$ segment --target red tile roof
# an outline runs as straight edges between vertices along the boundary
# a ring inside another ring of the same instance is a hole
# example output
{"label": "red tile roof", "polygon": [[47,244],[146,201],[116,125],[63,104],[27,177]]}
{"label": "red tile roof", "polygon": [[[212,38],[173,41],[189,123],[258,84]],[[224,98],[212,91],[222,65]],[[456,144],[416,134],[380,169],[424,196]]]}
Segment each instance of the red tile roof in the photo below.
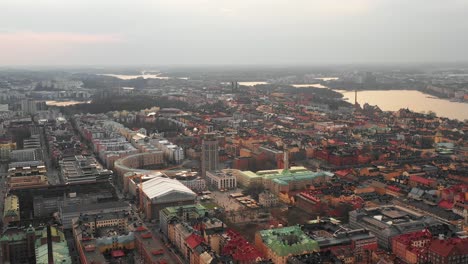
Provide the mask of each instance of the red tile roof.
{"label": "red tile roof", "polygon": [[446,200],[443,200],[439,202],[438,206],[445,209],[452,209],[454,204]]}
{"label": "red tile roof", "polygon": [[125,253],[121,250],[113,250],[111,254],[113,258],[121,257],[125,256]]}
{"label": "red tile roof", "polygon": [[413,182],[421,183],[422,184],[426,185],[430,185],[436,182],[437,181],[433,179],[429,179],[419,176],[415,175],[411,175],[409,180]]}
{"label": "red tile roof", "polygon": [[229,240],[222,250],[223,255],[231,255],[235,261],[246,262],[252,262],[258,259],[263,257],[262,253],[260,252],[243,237],[235,231],[231,230],[227,230],[226,234],[229,238]]}
{"label": "red tile roof", "polygon": [[203,238],[198,235],[193,233],[188,237],[186,238],[186,242],[188,246],[192,249],[196,248],[199,245],[204,241]]}
{"label": "red tile roof", "polygon": [[387,188],[388,189],[391,191],[398,192],[402,190],[398,187],[390,185],[388,185]]}
{"label": "red tile roof", "polygon": [[433,239],[433,240],[428,250],[440,256],[445,257],[455,255],[468,255],[468,238],[460,239],[462,238],[452,238],[444,240],[437,239]]}

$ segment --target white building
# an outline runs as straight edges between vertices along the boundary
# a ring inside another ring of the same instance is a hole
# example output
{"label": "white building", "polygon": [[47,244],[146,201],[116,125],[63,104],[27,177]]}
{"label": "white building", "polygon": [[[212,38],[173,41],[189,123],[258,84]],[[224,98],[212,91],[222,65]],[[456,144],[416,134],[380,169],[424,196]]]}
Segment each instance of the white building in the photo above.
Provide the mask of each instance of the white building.
{"label": "white building", "polygon": [[237,183],[236,178],[231,172],[221,171],[207,171],[206,174],[206,178],[208,182],[210,185],[215,187],[220,190],[227,189],[233,189],[237,188]]}

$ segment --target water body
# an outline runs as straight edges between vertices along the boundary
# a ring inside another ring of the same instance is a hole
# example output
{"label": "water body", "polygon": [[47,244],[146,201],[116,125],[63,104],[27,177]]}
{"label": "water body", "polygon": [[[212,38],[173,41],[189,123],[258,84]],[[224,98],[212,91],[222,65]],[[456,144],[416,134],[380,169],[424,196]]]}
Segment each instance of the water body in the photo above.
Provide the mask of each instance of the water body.
{"label": "water body", "polygon": [[56,101],[52,100],[50,101],[46,101],[46,105],[53,106],[69,106],[79,104],[89,103],[92,101]]}
{"label": "water body", "polygon": [[305,88],[309,87],[318,88],[328,88],[328,87],[318,83],[314,84],[291,84],[291,86],[298,88]]}
{"label": "water body", "polygon": [[[426,112],[431,111],[435,112],[437,116],[450,118],[451,119],[457,119],[461,121],[468,119],[468,103],[452,102],[448,100],[439,99],[427,94],[425,94],[419,91],[409,90],[387,90],[385,91],[358,91],[358,102],[361,106],[365,103],[372,105],[376,105],[385,111],[397,111],[402,108],[407,108],[416,112]],[[342,93],[345,99],[349,100],[349,102],[354,103],[354,98],[355,94],[354,91],[346,91],[338,90],[336,91]]]}
{"label": "water body", "polygon": [[259,85],[268,84],[268,82],[260,81],[253,81],[251,82],[238,82],[239,85],[248,86],[252,86]]}
{"label": "water body", "polygon": [[160,74],[149,74],[131,75],[113,74],[98,74],[98,75],[115,77],[123,80],[127,80],[139,78],[150,79],[162,79],[166,80],[171,78],[170,77],[160,76]]}
{"label": "water body", "polygon": [[318,78],[314,78],[316,79],[324,81],[337,80],[340,78],[336,77],[320,77]]}

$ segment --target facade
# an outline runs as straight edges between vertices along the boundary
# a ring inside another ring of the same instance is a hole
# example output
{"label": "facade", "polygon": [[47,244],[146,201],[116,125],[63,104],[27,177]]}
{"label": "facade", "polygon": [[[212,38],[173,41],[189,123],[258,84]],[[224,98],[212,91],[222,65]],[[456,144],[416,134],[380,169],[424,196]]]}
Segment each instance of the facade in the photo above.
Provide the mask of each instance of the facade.
{"label": "facade", "polygon": [[274,207],[278,205],[279,200],[277,196],[272,193],[268,191],[265,191],[259,194],[259,204],[263,206],[264,207]]}
{"label": "facade", "polygon": [[429,216],[425,216],[405,207],[393,205],[385,205],[385,206],[361,209],[349,212],[349,219],[351,228],[359,229],[360,228],[367,229],[376,236],[379,246],[385,249],[391,249],[391,242],[393,237],[399,235],[423,230],[427,227],[442,225],[441,223]]}
{"label": "facade", "polygon": [[15,150],[11,151],[10,155],[10,159],[13,161],[19,162],[32,161],[37,161],[42,159],[42,158],[39,152],[39,149],[22,149],[20,150]]}
{"label": "facade", "polygon": [[141,173],[149,173],[149,170],[143,169],[144,167],[155,166],[159,166],[164,164],[163,151],[156,150],[151,152],[139,153],[127,156],[119,159],[115,161],[114,165],[114,169],[117,175],[119,182],[124,188],[125,193],[128,189],[128,184],[127,180],[124,176],[125,174],[130,172]]}
{"label": "facade", "polygon": [[303,232],[299,226],[290,226],[288,227],[265,230],[257,232],[255,238],[255,246],[265,255],[267,259],[271,259],[273,263],[284,264],[287,262],[288,257],[298,255],[319,251],[319,247],[318,243],[310,238]]}
{"label": "facade", "polygon": [[168,226],[169,222],[176,220],[182,221],[186,222],[192,219],[197,219],[205,217],[208,212],[206,208],[199,204],[195,204],[191,205],[177,206],[171,207],[167,207],[161,210],[159,215],[160,227],[163,233],[168,237]]}
{"label": "facade", "polygon": [[218,189],[219,190],[236,189],[237,188],[237,184],[236,177],[234,177],[232,173],[227,170],[224,170],[220,171],[206,171],[206,178],[208,182],[208,184]]}
{"label": "facade", "polygon": [[6,140],[0,139],[0,161],[6,161],[10,160],[10,157],[11,151],[16,149],[16,143],[13,143],[10,138]]}
{"label": "facade", "polygon": [[130,211],[131,209],[130,205],[125,202],[119,201],[115,202],[97,203],[85,205],[79,205],[73,204],[59,207],[59,215],[62,222],[63,229],[72,229],[72,220],[79,217],[81,215],[91,215],[101,213],[107,214],[108,213],[112,213],[126,211]]}
{"label": "facade", "polygon": [[19,200],[17,196],[15,195],[10,195],[5,198],[4,203],[3,222],[4,226],[9,226],[7,225],[11,222],[16,222],[20,220],[20,213]]}
{"label": "facade", "polygon": [[216,171],[218,168],[219,159],[219,155],[218,151],[219,151],[218,141],[215,133],[209,133],[209,134],[205,134],[202,140],[201,166],[202,177],[206,176],[207,171]]}
{"label": "facade", "polygon": [[192,190],[197,192],[202,191],[206,189],[206,180],[198,176],[198,172],[184,172],[186,171],[178,173],[175,175],[175,179],[176,179],[186,186]]}
{"label": "facade", "polygon": [[37,108],[36,101],[34,100],[28,99],[24,99],[22,100],[21,101],[21,110],[26,113],[29,114],[33,114],[37,112]]}
{"label": "facade", "polygon": [[423,263],[427,262],[427,249],[431,242],[432,238],[432,234],[427,230],[422,230],[424,231],[419,231],[396,236],[392,238],[392,251],[398,258],[406,263],[411,264]]}
{"label": "facade", "polygon": [[440,264],[463,263],[468,263],[468,238],[450,238],[446,240],[440,239],[434,239],[431,244],[428,250],[428,263]]}
{"label": "facade", "polygon": [[47,172],[45,165],[42,161],[30,161],[28,162],[18,162],[10,163],[6,183],[7,181],[7,186],[11,189],[16,189],[29,188],[34,187],[47,186],[48,184],[47,176],[45,176]]}
{"label": "facade", "polygon": [[250,186],[252,184],[261,184],[262,182],[262,177],[251,171],[240,171],[240,170],[235,173],[235,174],[237,181],[239,184],[240,185],[246,187]]}
{"label": "facade", "polygon": [[296,190],[301,190],[314,183],[329,181],[334,174],[326,171],[312,172],[304,167],[298,166],[296,167],[292,167],[288,169],[268,170],[259,171],[255,173],[248,171],[242,171],[236,174],[236,176],[242,186],[248,186],[254,183],[262,183],[266,189],[277,195],[282,192],[285,193]]}

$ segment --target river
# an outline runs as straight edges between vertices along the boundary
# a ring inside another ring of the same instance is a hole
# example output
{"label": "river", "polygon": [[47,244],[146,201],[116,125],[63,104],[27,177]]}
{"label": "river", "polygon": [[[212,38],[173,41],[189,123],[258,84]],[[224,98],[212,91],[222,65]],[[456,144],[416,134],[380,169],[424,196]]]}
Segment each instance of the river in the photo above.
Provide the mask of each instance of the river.
{"label": "river", "polygon": [[[376,105],[384,111],[396,111],[402,108],[407,108],[416,112],[426,112],[431,111],[435,112],[437,116],[446,117],[452,119],[457,119],[461,121],[468,119],[468,103],[453,102],[443,99],[439,99],[427,94],[425,94],[419,91],[411,90],[386,90],[384,91],[358,91],[357,100],[361,106],[365,103],[372,105]],[[354,91],[348,91],[336,90],[343,94],[345,99],[354,104],[354,98],[355,94]]]}

